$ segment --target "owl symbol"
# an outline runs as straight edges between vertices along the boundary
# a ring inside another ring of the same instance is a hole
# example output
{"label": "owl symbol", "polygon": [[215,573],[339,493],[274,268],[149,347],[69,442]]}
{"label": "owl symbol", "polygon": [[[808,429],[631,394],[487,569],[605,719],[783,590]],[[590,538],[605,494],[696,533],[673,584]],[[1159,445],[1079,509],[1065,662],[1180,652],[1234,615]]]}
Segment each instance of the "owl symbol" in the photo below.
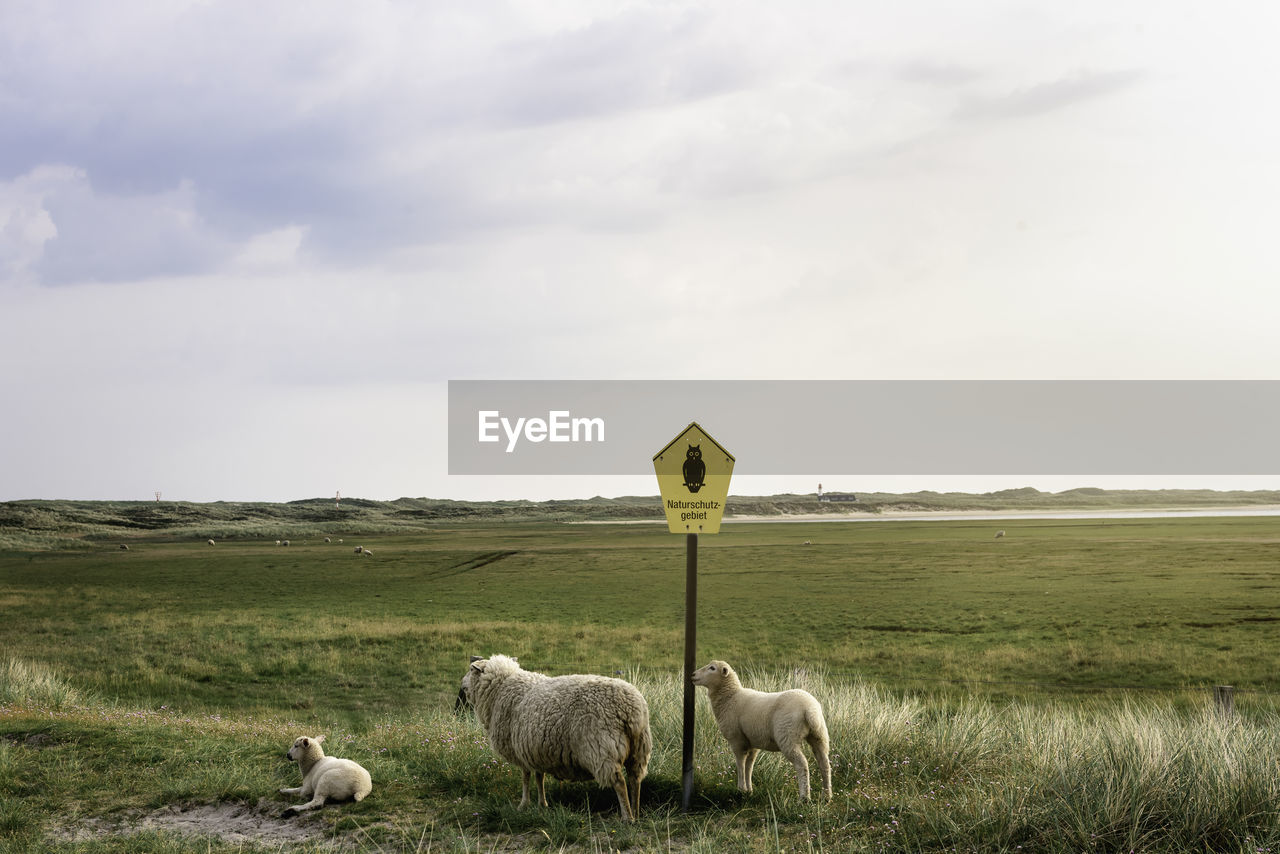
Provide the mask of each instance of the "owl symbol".
{"label": "owl symbol", "polygon": [[682,472],[684,479],[684,486],[688,488],[691,493],[697,493],[704,484],[706,466],[702,459],[702,454],[700,446],[689,445],[682,468]]}

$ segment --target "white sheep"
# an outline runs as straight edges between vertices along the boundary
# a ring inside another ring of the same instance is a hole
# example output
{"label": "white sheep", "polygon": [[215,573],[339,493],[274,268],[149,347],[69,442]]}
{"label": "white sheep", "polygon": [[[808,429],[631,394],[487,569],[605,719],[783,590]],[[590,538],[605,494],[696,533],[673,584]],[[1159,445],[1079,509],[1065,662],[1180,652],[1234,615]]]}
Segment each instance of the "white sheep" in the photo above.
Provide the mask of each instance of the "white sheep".
{"label": "white sheep", "polygon": [[360,554],[363,552],[363,548],[360,546],[356,546],[354,550],[354,554]]}
{"label": "white sheep", "polygon": [[331,538],[327,537],[325,537],[324,542],[327,544],[331,543]]}
{"label": "white sheep", "polygon": [[652,746],[647,702],[632,684],[617,678],[583,674],[552,677],[522,669],[515,659],[500,655],[473,661],[462,685],[496,754],[522,770],[521,809],[529,805],[530,776],[535,776],[539,805],[546,807],[545,774],[565,780],[591,780],[615,791],[623,821],[634,821],[638,815],[641,783],[646,775]]}
{"label": "white sheep", "polygon": [[282,541],[278,539],[275,543],[277,547],[282,545]]}
{"label": "white sheep", "polygon": [[211,538],[207,541],[208,545],[212,546],[215,545],[215,540]]}
{"label": "white sheep", "polygon": [[362,551],[363,555],[367,556],[371,556],[374,554],[373,553],[370,549],[366,548],[362,548]]}
{"label": "white sheep", "polygon": [[1005,537],[1006,533],[1004,530],[998,530],[995,534],[995,538],[1000,538]]}
{"label": "white sheep", "polygon": [[326,801],[361,800],[371,792],[372,784],[368,771],[354,761],[325,755],[321,745],[325,738],[321,735],[316,737],[298,737],[286,754],[288,759],[297,761],[303,777],[302,786],[295,788],[281,788],[279,793],[311,798],[307,803],[289,806],[281,816],[288,817],[306,810],[322,807]]}
{"label": "white sheep", "polygon": [[705,687],[718,728],[727,740],[736,758],[738,789],[748,793],[752,791],[752,772],[759,750],[779,751],[795,766],[800,800],[807,800],[809,793],[809,768],[801,746],[807,741],[817,762],[822,780],[822,796],[829,799],[832,793],[828,732],[820,703],[809,692],[799,689],[770,693],[744,688],[734,670],[724,661],[714,660],[692,674],[692,683]]}

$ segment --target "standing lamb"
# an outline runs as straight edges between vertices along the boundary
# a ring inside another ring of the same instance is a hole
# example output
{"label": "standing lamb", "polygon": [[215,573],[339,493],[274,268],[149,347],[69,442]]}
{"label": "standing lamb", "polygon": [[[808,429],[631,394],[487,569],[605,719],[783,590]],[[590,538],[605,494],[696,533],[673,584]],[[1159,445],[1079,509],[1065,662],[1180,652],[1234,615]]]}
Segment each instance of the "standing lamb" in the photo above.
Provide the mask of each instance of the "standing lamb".
{"label": "standing lamb", "polygon": [[828,800],[832,795],[831,770],[828,756],[829,738],[821,706],[811,694],[798,688],[772,694],[744,688],[734,670],[725,661],[715,660],[692,674],[692,683],[706,688],[716,722],[735,755],[737,766],[737,786],[742,791],[751,792],[753,766],[760,750],[779,751],[793,764],[797,777],[800,801],[807,800],[809,793],[809,768],[802,749],[803,743],[808,743],[816,759],[822,779],[822,796]]}
{"label": "standing lamb", "polygon": [[307,803],[290,806],[283,812],[282,817],[289,817],[306,810],[322,807],[326,800],[340,801],[347,800],[360,801],[371,792],[372,784],[368,771],[352,760],[325,756],[321,743],[325,740],[323,735],[316,737],[298,737],[286,754],[288,759],[297,761],[303,776],[302,786],[295,788],[281,788],[279,793],[312,798]]}
{"label": "standing lamb", "polygon": [[570,675],[554,677],[523,670],[515,660],[501,654],[473,662],[462,685],[496,754],[520,768],[522,775],[521,809],[529,804],[530,777],[535,775],[539,805],[546,807],[545,777],[546,773],[567,781],[594,780],[616,792],[623,821],[634,821],[638,815],[641,783],[646,775],[652,746],[648,705],[637,689],[625,680],[595,675]]}

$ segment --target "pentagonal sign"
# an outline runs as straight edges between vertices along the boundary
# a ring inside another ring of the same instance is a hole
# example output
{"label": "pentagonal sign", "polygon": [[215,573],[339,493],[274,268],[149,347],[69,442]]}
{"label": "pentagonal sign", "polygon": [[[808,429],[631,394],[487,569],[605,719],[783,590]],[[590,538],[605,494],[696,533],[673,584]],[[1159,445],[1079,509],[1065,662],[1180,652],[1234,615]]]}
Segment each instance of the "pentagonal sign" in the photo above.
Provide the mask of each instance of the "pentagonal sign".
{"label": "pentagonal sign", "polygon": [[694,421],[654,456],[653,460],[670,532],[675,533],[717,533],[721,522],[735,458]]}

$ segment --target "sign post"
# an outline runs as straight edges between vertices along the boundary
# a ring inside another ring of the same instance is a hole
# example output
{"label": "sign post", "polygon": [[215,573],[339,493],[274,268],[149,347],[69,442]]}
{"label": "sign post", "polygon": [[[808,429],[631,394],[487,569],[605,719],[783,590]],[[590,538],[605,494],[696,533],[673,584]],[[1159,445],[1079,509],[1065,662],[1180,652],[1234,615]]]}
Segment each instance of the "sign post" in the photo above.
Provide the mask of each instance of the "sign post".
{"label": "sign post", "polygon": [[670,532],[686,534],[686,581],[682,777],[682,808],[686,813],[690,809],[693,791],[693,770],[695,687],[691,681],[696,665],[697,547],[699,533],[718,534],[735,458],[694,421],[653,457],[653,461]]}

